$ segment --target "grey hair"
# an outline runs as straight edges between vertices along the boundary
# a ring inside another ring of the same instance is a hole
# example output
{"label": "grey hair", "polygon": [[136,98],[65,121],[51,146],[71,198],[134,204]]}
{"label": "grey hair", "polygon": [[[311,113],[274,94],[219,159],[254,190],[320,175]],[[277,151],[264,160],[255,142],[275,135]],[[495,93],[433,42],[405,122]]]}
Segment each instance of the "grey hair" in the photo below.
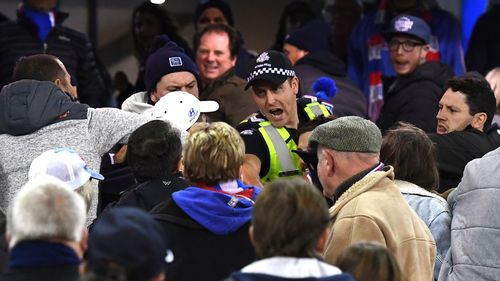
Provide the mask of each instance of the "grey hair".
{"label": "grey hair", "polygon": [[11,248],[21,241],[30,240],[61,239],[76,242],[81,241],[86,218],[85,203],[81,196],[71,190],[69,186],[56,178],[48,176],[44,176],[28,182],[24,185],[18,193],[9,207],[7,225],[7,229],[11,236],[9,247]]}

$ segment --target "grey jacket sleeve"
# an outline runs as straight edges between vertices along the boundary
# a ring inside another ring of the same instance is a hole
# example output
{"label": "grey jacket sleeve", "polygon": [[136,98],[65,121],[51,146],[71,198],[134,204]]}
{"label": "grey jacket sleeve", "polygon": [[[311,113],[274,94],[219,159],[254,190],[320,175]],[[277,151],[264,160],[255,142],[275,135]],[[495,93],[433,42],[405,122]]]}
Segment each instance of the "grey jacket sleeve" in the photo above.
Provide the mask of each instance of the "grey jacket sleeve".
{"label": "grey jacket sleeve", "polygon": [[101,108],[99,109],[89,109],[88,114],[88,130],[90,138],[99,154],[102,155],[111,149],[116,143],[127,143],[129,135],[138,127],[152,120],[150,117],[134,113],[127,112],[113,108]]}

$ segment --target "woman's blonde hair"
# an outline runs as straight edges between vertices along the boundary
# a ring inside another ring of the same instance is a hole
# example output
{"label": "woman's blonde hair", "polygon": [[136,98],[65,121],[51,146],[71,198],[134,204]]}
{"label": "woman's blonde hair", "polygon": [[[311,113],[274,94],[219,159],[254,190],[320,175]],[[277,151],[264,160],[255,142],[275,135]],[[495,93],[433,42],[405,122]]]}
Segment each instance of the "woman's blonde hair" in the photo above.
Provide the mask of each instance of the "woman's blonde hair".
{"label": "woman's blonde hair", "polygon": [[184,176],[192,183],[203,183],[211,185],[240,178],[240,168],[243,162],[245,151],[244,143],[238,132],[232,127],[226,123],[222,122],[215,122],[210,124],[206,123],[197,123],[191,128],[183,149],[183,154]]}

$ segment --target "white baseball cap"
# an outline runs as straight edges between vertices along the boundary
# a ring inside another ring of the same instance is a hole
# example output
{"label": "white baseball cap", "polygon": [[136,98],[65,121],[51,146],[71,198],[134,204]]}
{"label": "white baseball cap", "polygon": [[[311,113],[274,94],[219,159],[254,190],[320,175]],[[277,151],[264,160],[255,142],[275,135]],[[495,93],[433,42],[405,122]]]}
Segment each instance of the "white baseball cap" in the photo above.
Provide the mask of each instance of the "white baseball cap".
{"label": "white baseball cap", "polygon": [[73,150],[69,148],[56,148],[44,152],[33,160],[30,167],[28,176],[30,181],[40,176],[45,176],[47,175],[55,177],[69,185],[74,190],[80,187],[91,178],[101,180],[105,179],[101,174],[90,169],[79,155]]}
{"label": "white baseball cap", "polygon": [[167,120],[174,126],[183,131],[188,130],[198,119],[201,113],[213,112],[219,110],[219,104],[215,101],[211,100],[207,101],[201,101],[193,95],[182,91],[175,91],[169,93],[164,96],[156,103],[152,109],[151,114],[152,118]]}

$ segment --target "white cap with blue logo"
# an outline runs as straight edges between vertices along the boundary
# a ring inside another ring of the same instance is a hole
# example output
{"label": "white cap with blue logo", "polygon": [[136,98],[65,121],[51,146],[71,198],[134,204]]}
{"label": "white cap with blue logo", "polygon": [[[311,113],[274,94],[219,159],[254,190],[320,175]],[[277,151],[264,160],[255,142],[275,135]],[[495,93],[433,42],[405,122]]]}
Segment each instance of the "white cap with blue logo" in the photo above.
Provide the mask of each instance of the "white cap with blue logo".
{"label": "white cap with blue logo", "polygon": [[219,104],[215,101],[211,100],[205,101],[201,101],[193,95],[182,91],[174,91],[160,98],[160,100],[156,103],[151,112],[151,116],[156,119],[161,119],[169,121],[175,127],[182,131],[186,131],[198,120],[201,113],[205,113],[217,111],[219,108]]}

